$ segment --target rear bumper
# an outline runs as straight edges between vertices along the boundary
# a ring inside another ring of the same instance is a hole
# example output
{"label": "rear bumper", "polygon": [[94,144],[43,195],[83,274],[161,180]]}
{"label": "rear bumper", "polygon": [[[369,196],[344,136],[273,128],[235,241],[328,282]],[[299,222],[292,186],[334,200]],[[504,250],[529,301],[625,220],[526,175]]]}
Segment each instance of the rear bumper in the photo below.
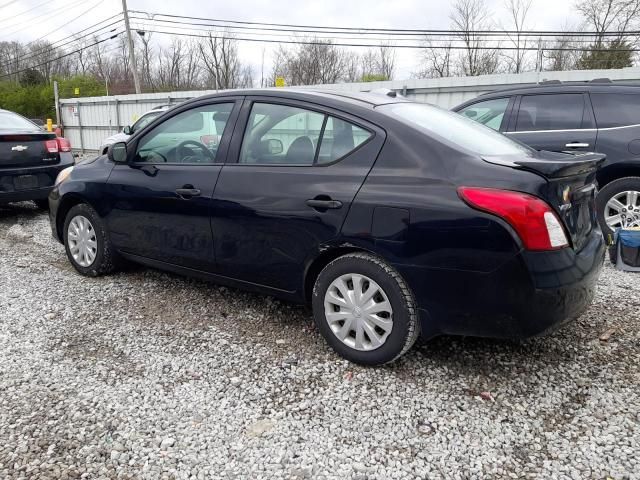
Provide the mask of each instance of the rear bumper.
{"label": "rear bumper", "polygon": [[[19,168],[4,168],[0,169],[0,204],[32,200],[46,199],[53,187],[56,178],[60,171],[74,164],[73,158],[71,154],[62,153],[60,162],[54,165]],[[25,175],[32,175],[37,176],[39,187],[34,189],[16,190],[14,186],[14,178]]]}
{"label": "rear bumper", "polygon": [[428,337],[445,334],[521,339],[541,335],[576,318],[586,310],[594,296],[597,281],[603,265],[605,250],[605,243],[600,231],[596,229],[578,253],[569,248],[551,252],[522,252],[498,269],[490,273],[467,272],[444,270],[435,271],[412,267],[397,266],[413,290],[420,308],[423,336]]}

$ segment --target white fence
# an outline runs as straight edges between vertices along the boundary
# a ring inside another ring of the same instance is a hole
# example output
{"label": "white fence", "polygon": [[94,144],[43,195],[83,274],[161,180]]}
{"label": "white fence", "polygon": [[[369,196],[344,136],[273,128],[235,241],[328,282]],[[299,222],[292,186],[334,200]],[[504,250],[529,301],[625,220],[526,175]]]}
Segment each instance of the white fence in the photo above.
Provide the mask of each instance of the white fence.
{"label": "white fence", "polygon": [[[408,97],[417,101],[435,104],[445,108],[450,108],[482,93],[515,85],[530,85],[545,80],[576,81],[586,81],[604,77],[609,78],[614,82],[625,82],[640,83],[640,67],[612,70],[589,70],[554,72],[530,72],[519,74],[501,74],[472,77],[454,77],[434,79],[415,79],[379,82],[319,85],[312,87],[303,87],[360,92],[365,92],[380,88],[388,88],[399,92]],[[97,97],[89,97],[60,100],[61,119],[65,129],[65,136],[70,140],[74,150],[89,151],[97,151],[105,138],[119,131],[125,126],[133,123],[140,115],[158,105],[178,103],[187,99],[216,92],[211,90]]]}

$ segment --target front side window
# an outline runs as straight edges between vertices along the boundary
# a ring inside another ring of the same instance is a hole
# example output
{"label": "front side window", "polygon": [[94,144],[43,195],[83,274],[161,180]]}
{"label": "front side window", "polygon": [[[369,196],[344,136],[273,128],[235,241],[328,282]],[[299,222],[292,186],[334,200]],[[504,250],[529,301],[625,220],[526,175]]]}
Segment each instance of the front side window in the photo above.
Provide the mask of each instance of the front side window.
{"label": "front side window", "polygon": [[529,148],[513,141],[507,137],[461,115],[431,105],[414,103],[398,103],[394,104],[383,105],[376,108],[388,113],[404,122],[454,145],[479,155],[514,155],[531,152]]}
{"label": "front side window", "polygon": [[197,107],[180,113],[158,125],[145,135],[138,143],[135,161],[150,163],[216,163],[217,159],[218,147],[234,105],[233,103],[222,103]]}
{"label": "front side window", "polygon": [[527,95],[522,97],[516,123],[516,131],[568,130],[581,128],[584,110],[584,102],[583,95],[579,93],[577,94],[557,94]]}
{"label": "front side window", "polygon": [[591,99],[596,117],[598,128],[608,128],[640,124],[640,94],[621,94],[591,93]]}
{"label": "front side window", "polygon": [[459,113],[466,117],[491,128],[494,130],[499,130],[509,102],[509,98],[500,98],[479,102],[464,108]]}
{"label": "front side window", "polygon": [[240,163],[251,164],[299,165],[327,164],[342,158],[354,150],[370,137],[371,133],[351,123],[325,114],[291,106],[262,103],[254,103],[249,117],[240,155]]}

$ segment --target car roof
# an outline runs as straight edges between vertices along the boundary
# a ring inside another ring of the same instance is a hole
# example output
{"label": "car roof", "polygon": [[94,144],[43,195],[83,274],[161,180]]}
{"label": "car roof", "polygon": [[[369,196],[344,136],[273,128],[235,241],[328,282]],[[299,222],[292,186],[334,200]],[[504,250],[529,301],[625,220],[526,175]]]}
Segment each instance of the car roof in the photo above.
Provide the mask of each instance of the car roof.
{"label": "car roof", "polygon": [[343,91],[306,88],[268,88],[266,89],[249,89],[227,90],[214,94],[206,95],[192,100],[200,100],[210,98],[218,98],[222,96],[257,96],[294,99],[316,103],[325,103],[350,104],[360,106],[367,106],[372,108],[381,105],[392,103],[411,102],[397,93],[389,90],[382,91],[362,92]]}
{"label": "car roof", "polygon": [[574,92],[615,93],[640,93],[640,84],[634,83],[613,83],[607,79],[595,79],[597,80],[586,82],[569,82],[549,81],[531,85],[522,85],[496,90],[479,95],[484,98],[499,96],[503,96],[505,93],[511,95],[529,93],[551,93]]}

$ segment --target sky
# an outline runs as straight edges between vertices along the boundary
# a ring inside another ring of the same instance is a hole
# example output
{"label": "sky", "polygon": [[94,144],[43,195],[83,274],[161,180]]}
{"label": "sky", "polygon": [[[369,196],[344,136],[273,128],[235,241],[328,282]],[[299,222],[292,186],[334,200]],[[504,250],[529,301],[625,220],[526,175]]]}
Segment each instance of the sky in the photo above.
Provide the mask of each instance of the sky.
{"label": "sky", "polygon": [[[133,10],[231,20],[344,27],[423,29],[447,29],[450,25],[449,16],[452,2],[445,0],[395,0],[391,1],[371,0],[239,0],[232,1],[200,0],[160,1],[156,0],[128,0],[128,10]],[[0,0],[0,41],[14,40],[31,41],[45,35],[51,41],[59,40],[122,11],[122,0]],[[580,19],[575,14],[575,0],[533,0],[528,19],[528,28],[539,30],[557,30],[568,24],[577,25]],[[252,65],[259,78],[264,48],[266,71],[270,70],[273,45],[248,42],[240,42],[240,54],[243,61]],[[396,79],[410,78],[411,73],[419,69],[419,51],[410,49],[399,49],[396,53]],[[485,0],[491,16],[495,21],[507,24],[505,0]],[[159,43],[168,43],[171,37],[155,35]]]}

